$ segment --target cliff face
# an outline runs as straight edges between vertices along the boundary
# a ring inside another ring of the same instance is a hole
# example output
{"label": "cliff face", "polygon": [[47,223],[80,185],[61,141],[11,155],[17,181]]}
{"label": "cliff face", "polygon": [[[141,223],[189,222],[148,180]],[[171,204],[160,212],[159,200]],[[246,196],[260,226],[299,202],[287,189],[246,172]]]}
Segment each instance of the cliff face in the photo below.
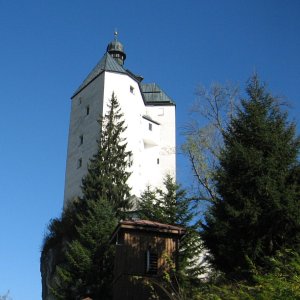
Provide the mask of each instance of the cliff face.
{"label": "cliff face", "polygon": [[41,259],[40,268],[42,284],[42,300],[55,300],[55,297],[51,294],[51,290],[50,289],[56,265],[57,249],[53,248],[49,249],[46,253],[42,252]]}

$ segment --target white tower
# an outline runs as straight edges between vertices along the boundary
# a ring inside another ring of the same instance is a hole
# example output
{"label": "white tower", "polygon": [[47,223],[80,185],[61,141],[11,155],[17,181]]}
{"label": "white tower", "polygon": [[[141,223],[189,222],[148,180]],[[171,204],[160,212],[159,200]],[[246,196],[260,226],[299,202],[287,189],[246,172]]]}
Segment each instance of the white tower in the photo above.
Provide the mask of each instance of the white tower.
{"label": "white tower", "polygon": [[117,39],[117,32],[114,39],[107,47],[107,51],[99,62],[75,92],[72,98],[66,169],[65,181],[64,206],[71,200],[81,195],[81,180],[86,173],[89,160],[97,150],[97,140],[99,136],[99,125],[97,121],[107,108],[107,104],[114,92],[120,104],[127,128],[126,135],[128,150],[132,151],[132,163],[130,167],[131,175],[128,182],[132,189],[132,194],[139,197],[148,185],[155,187],[161,187],[166,173],[175,177],[176,173],[175,138],[175,103],[154,83],[148,84],[142,83],[143,78],[132,73],[123,66],[126,56],[123,45]]}

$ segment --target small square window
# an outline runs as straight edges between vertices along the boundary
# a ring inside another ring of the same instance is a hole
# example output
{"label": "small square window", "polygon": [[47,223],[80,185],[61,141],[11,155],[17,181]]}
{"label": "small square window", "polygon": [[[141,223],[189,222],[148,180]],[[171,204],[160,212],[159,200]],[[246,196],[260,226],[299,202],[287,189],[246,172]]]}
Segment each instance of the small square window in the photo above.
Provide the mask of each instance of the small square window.
{"label": "small square window", "polygon": [[83,143],[83,135],[80,135],[79,138],[79,145],[82,145]]}
{"label": "small square window", "polygon": [[86,115],[89,115],[90,111],[90,107],[88,106],[86,106]]}
{"label": "small square window", "polygon": [[149,127],[148,127],[151,132],[152,130],[152,123],[149,123]]}
{"label": "small square window", "polygon": [[77,168],[81,168],[82,164],[82,158],[79,158],[77,162]]}

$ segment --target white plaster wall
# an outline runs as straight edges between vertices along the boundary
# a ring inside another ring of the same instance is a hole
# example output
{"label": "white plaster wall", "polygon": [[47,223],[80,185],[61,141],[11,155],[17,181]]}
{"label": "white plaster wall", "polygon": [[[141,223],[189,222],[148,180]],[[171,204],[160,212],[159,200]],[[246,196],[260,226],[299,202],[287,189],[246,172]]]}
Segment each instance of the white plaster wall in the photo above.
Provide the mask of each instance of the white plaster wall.
{"label": "white plaster wall", "polygon": [[[92,82],[71,100],[71,112],[69,132],[67,158],[65,180],[64,205],[69,201],[75,197],[81,196],[81,184],[82,178],[87,172],[87,167],[89,160],[97,150],[97,141],[99,137],[99,125],[97,121],[103,109],[104,74],[102,74]],[[82,160],[82,165],[79,169],[77,164],[80,157]],[[80,146],[80,136],[83,135],[83,144]],[[86,114],[86,107],[89,106],[89,115]]]}
{"label": "white plaster wall", "polygon": [[[142,125],[143,133],[142,131],[144,143],[155,146],[160,145],[160,132],[161,126],[144,118],[142,118]],[[149,124],[153,125],[152,126],[152,130],[149,129]]]}
{"label": "white plaster wall", "polygon": [[[132,159],[133,163],[129,170],[132,173],[127,183],[131,186],[133,195],[139,196],[142,189],[144,189],[144,184],[141,171],[141,168],[143,164],[143,159],[141,154],[142,146],[142,133],[141,118],[145,111],[143,100],[137,82],[130,77],[124,74],[113,73],[105,72],[105,87],[104,96],[105,102],[111,98],[112,92],[114,92],[120,104],[121,109],[125,119],[125,123],[127,127],[126,134],[126,138],[128,145],[127,149],[132,151]],[[130,87],[134,88],[132,93]],[[106,105],[104,105],[105,109]]]}
{"label": "white plaster wall", "polygon": [[[92,82],[76,96],[72,100],[67,159],[64,203],[81,194],[81,182],[82,178],[86,173],[89,160],[97,150],[97,140],[99,137],[99,125],[97,122],[100,114],[105,114],[109,100],[114,92],[120,104],[127,128],[125,135],[128,144],[126,148],[132,152],[132,165],[127,167],[131,174],[128,183],[132,190],[132,194],[138,197],[145,189],[149,185],[153,187],[162,187],[163,180],[166,174],[170,174],[175,177],[175,106],[145,106],[138,83],[133,79],[125,74],[109,72],[103,72],[99,77]],[[142,117],[148,115],[155,121],[159,123],[159,125]],[[82,167],[78,169],[77,164],[78,158],[82,158]],[[86,107],[90,106],[90,113],[86,116]],[[79,145],[81,135],[83,135],[83,144]],[[152,122],[152,131],[149,130],[149,122]],[[81,98],[81,105],[79,102]]]}
{"label": "white plaster wall", "polygon": [[[129,170],[132,172],[128,182],[132,189],[132,193],[138,198],[148,185],[155,187],[162,187],[164,178],[166,174],[171,174],[174,178],[176,173],[175,136],[175,106],[145,106],[137,82],[128,76],[123,74],[111,73],[106,72],[105,77],[105,87],[104,98],[109,100],[113,91],[117,97],[126,121],[127,128],[126,133],[126,137],[128,144],[128,149],[133,153],[133,164]],[[152,122],[152,132],[148,128],[149,121],[143,118],[144,115],[149,115],[152,119],[161,125],[158,125]],[[131,85],[133,88],[133,94],[130,90]],[[159,164],[156,162],[159,158]]]}
{"label": "white plaster wall", "polygon": [[167,106],[147,106],[147,114],[154,120],[160,123],[160,140],[159,138],[160,150],[159,154],[160,160],[160,169],[161,183],[164,177],[168,174],[175,178],[176,174],[176,122],[175,111],[176,107],[173,105],[169,105]]}
{"label": "white plaster wall", "polygon": [[162,185],[162,177],[160,173],[161,169],[160,167],[160,163],[156,163],[158,158],[160,160],[159,156],[160,148],[159,146],[144,144],[143,159],[142,172],[144,180],[144,183],[143,190],[148,186],[155,187],[159,187],[159,189]]}

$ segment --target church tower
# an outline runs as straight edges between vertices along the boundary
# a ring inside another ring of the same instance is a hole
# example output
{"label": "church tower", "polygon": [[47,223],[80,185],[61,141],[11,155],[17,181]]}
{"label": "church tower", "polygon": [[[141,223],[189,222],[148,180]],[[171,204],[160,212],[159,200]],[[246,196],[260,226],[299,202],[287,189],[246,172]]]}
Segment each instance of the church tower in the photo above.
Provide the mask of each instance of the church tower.
{"label": "church tower", "polygon": [[81,196],[81,181],[87,172],[88,161],[97,151],[97,140],[99,136],[99,125],[97,121],[100,116],[104,115],[107,108],[107,104],[114,92],[120,104],[127,128],[125,137],[128,143],[127,150],[132,151],[132,163],[128,167],[131,174],[128,183],[134,196],[139,197],[148,185],[155,187],[162,187],[164,176],[169,174],[175,177],[176,173],[175,138],[175,104],[156,83],[143,83],[143,78],[124,68],[126,56],[123,45],[119,40],[116,32],[114,40],[108,44],[106,52],[101,59],[74,93],[71,99],[71,110],[65,180],[64,206],[74,198]]}

